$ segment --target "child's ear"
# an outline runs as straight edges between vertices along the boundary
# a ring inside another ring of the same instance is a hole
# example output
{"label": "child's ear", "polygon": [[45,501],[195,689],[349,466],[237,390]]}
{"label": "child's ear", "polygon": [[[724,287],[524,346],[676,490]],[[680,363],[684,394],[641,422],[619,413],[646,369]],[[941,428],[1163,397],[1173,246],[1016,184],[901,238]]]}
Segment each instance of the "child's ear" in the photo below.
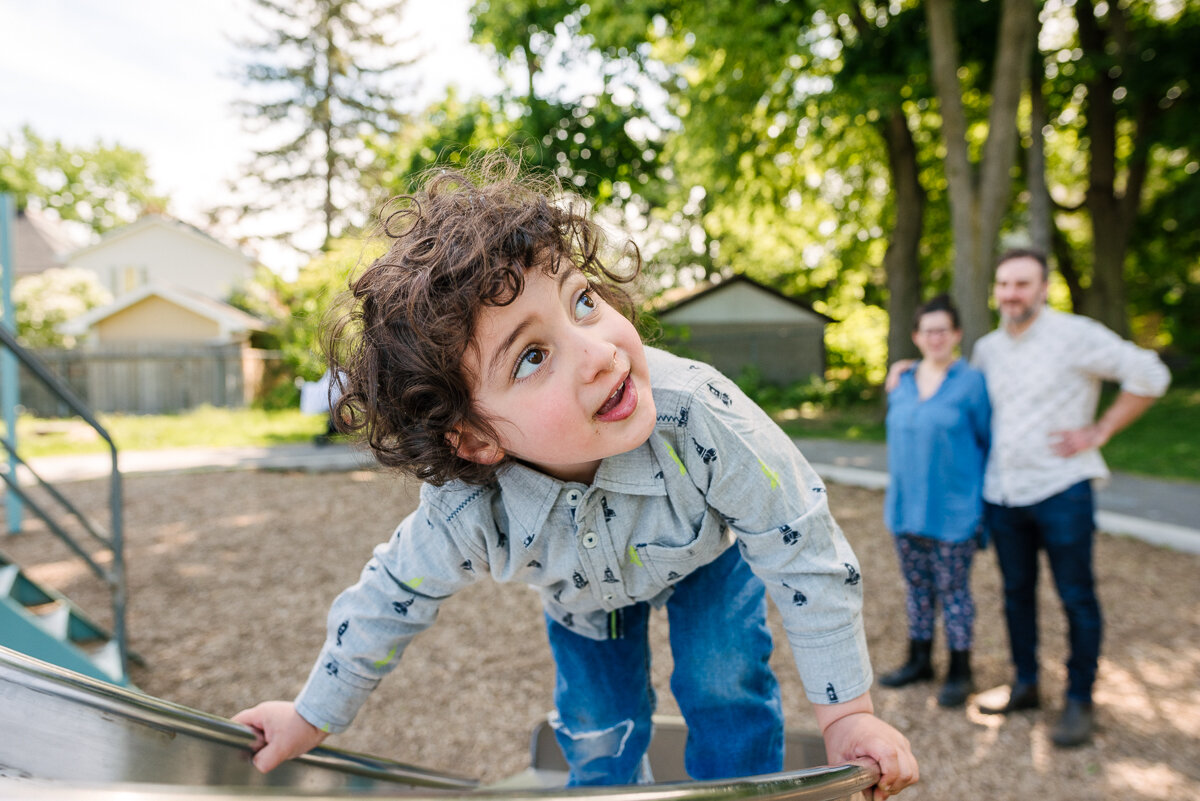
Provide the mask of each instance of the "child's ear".
{"label": "child's ear", "polygon": [[459,457],[471,462],[488,465],[495,464],[502,460],[505,455],[504,451],[493,441],[468,428],[459,427],[446,434],[447,441]]}

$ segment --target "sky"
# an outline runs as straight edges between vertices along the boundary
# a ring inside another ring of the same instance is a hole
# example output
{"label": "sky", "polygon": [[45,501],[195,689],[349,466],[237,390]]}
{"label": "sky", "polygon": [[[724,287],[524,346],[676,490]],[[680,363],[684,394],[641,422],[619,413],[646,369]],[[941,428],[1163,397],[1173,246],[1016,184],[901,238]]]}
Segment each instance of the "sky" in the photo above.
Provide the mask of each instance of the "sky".
{"label": "sky", "polygon": [[[240,53],[231,39],[254,34],[249,0],[0,0],[0,135],[14,133],[27,123],[41,136],[79,147],[116,143],[145,153],[156,189],[171,198],[170,213],[186,222],[203,225],[203,210],[230,200],[225,185],[248,160],[254,143],[231,104],[246,93],[232,76]],[[496,72],[482,52],[468,43],[468,0],[409,0],[401,22],[425,54],[413,70],[419,75],[422,99],[431,101],[453,82],[468,93],[488,90]],[[295,256],[267,248],[257,254],[268,266],[286,273],[295,267]]]}

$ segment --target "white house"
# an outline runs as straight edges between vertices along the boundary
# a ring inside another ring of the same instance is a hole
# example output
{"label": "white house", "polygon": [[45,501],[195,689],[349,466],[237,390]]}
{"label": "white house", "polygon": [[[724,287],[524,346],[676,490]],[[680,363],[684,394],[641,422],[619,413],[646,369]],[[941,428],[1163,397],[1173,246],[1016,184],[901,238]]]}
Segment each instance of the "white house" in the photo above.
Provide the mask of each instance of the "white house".
{"label": "white house", "polygon": [[[265,329],[265,323],[224,302],[234,288],[252,276],[254,264],[247,256],[191,226],[161,215],[148,215],[131,224],[107,233],[100,241],[67,255],[66,265],[92,272],[114,296],[112,302],[61,324],[62,332],[79,338],[80,348],[58,354],[60,373],[77,375],[77,392],[97,411],[144,413],[174,412],[205,403],[217,406],[239,406],[251,401],[260,389],[270,353],[250,347],[251,333]],[[36,397],[22,398],[28,408],[40,409]]]}
{"label": "white house", "polygon": [[145,285],[179,288],[217,300],[225,300],[235,286],[251,277],[255,263],[246,255],[222,243],[195,227],[163,215],[149,214],[130,224],[109,232],[96,243],[67,255],[66,265],[92,271],[116,299]]}

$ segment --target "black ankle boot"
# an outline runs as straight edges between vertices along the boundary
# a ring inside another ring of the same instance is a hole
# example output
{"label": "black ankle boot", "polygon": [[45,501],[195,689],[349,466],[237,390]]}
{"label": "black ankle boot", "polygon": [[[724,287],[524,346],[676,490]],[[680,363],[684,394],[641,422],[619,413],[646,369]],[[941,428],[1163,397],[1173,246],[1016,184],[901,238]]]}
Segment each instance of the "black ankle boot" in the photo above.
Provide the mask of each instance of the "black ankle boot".
{"label": "black ankle boot", "polygon": [[953,649],[950,653],[950,661],[946,681],[938,695],[937,701],[940,706],[950,708],[962,706],[966,701],[968,696],[974,689],[973,684],[969,650],[957,651]]}
{"label": "black ankle boot", "polygon": [[915,682],[933,679],[933,671],[931,660],[932,641],[910,640],[908,661],[899,668],[880,677],[879,681],[882,686],[891,687],[901,687]]}

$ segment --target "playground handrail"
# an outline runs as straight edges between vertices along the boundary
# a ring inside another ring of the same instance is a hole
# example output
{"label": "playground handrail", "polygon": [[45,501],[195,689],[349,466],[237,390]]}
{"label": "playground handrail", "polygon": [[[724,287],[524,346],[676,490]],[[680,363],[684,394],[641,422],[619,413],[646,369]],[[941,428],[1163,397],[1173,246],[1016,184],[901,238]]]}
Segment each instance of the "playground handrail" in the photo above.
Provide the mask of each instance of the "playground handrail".
{"label": "playground handrail", "polygon": [[68,532],[20,486],[17,476],[5,471],[0,474],[7,485],[48,527],[52,532],[85,561],[91,571],[107,584],[112,598],[113,622],[113,639],[117,644],[122,672],[128,672],[129,656],[126,627],[126,594],[123,537],[123,493],[116,446],[108,432],[66,382],[25,349],[6,326],[0,325],[0,345],[15,355],[22,365],[76,415],[91,427],[107,443],[111,456],[111,468],[109,489],[110,525],[107,535],[84,515],[61,494],[32,470],[19,456],[15,444],[15,432],[8,432],[8,438],[0,437],[0,444],[35,480],[48,494],[82,525],[85,531],[107,547],[112,554],[110,566],[106,568],[90,557]]}

